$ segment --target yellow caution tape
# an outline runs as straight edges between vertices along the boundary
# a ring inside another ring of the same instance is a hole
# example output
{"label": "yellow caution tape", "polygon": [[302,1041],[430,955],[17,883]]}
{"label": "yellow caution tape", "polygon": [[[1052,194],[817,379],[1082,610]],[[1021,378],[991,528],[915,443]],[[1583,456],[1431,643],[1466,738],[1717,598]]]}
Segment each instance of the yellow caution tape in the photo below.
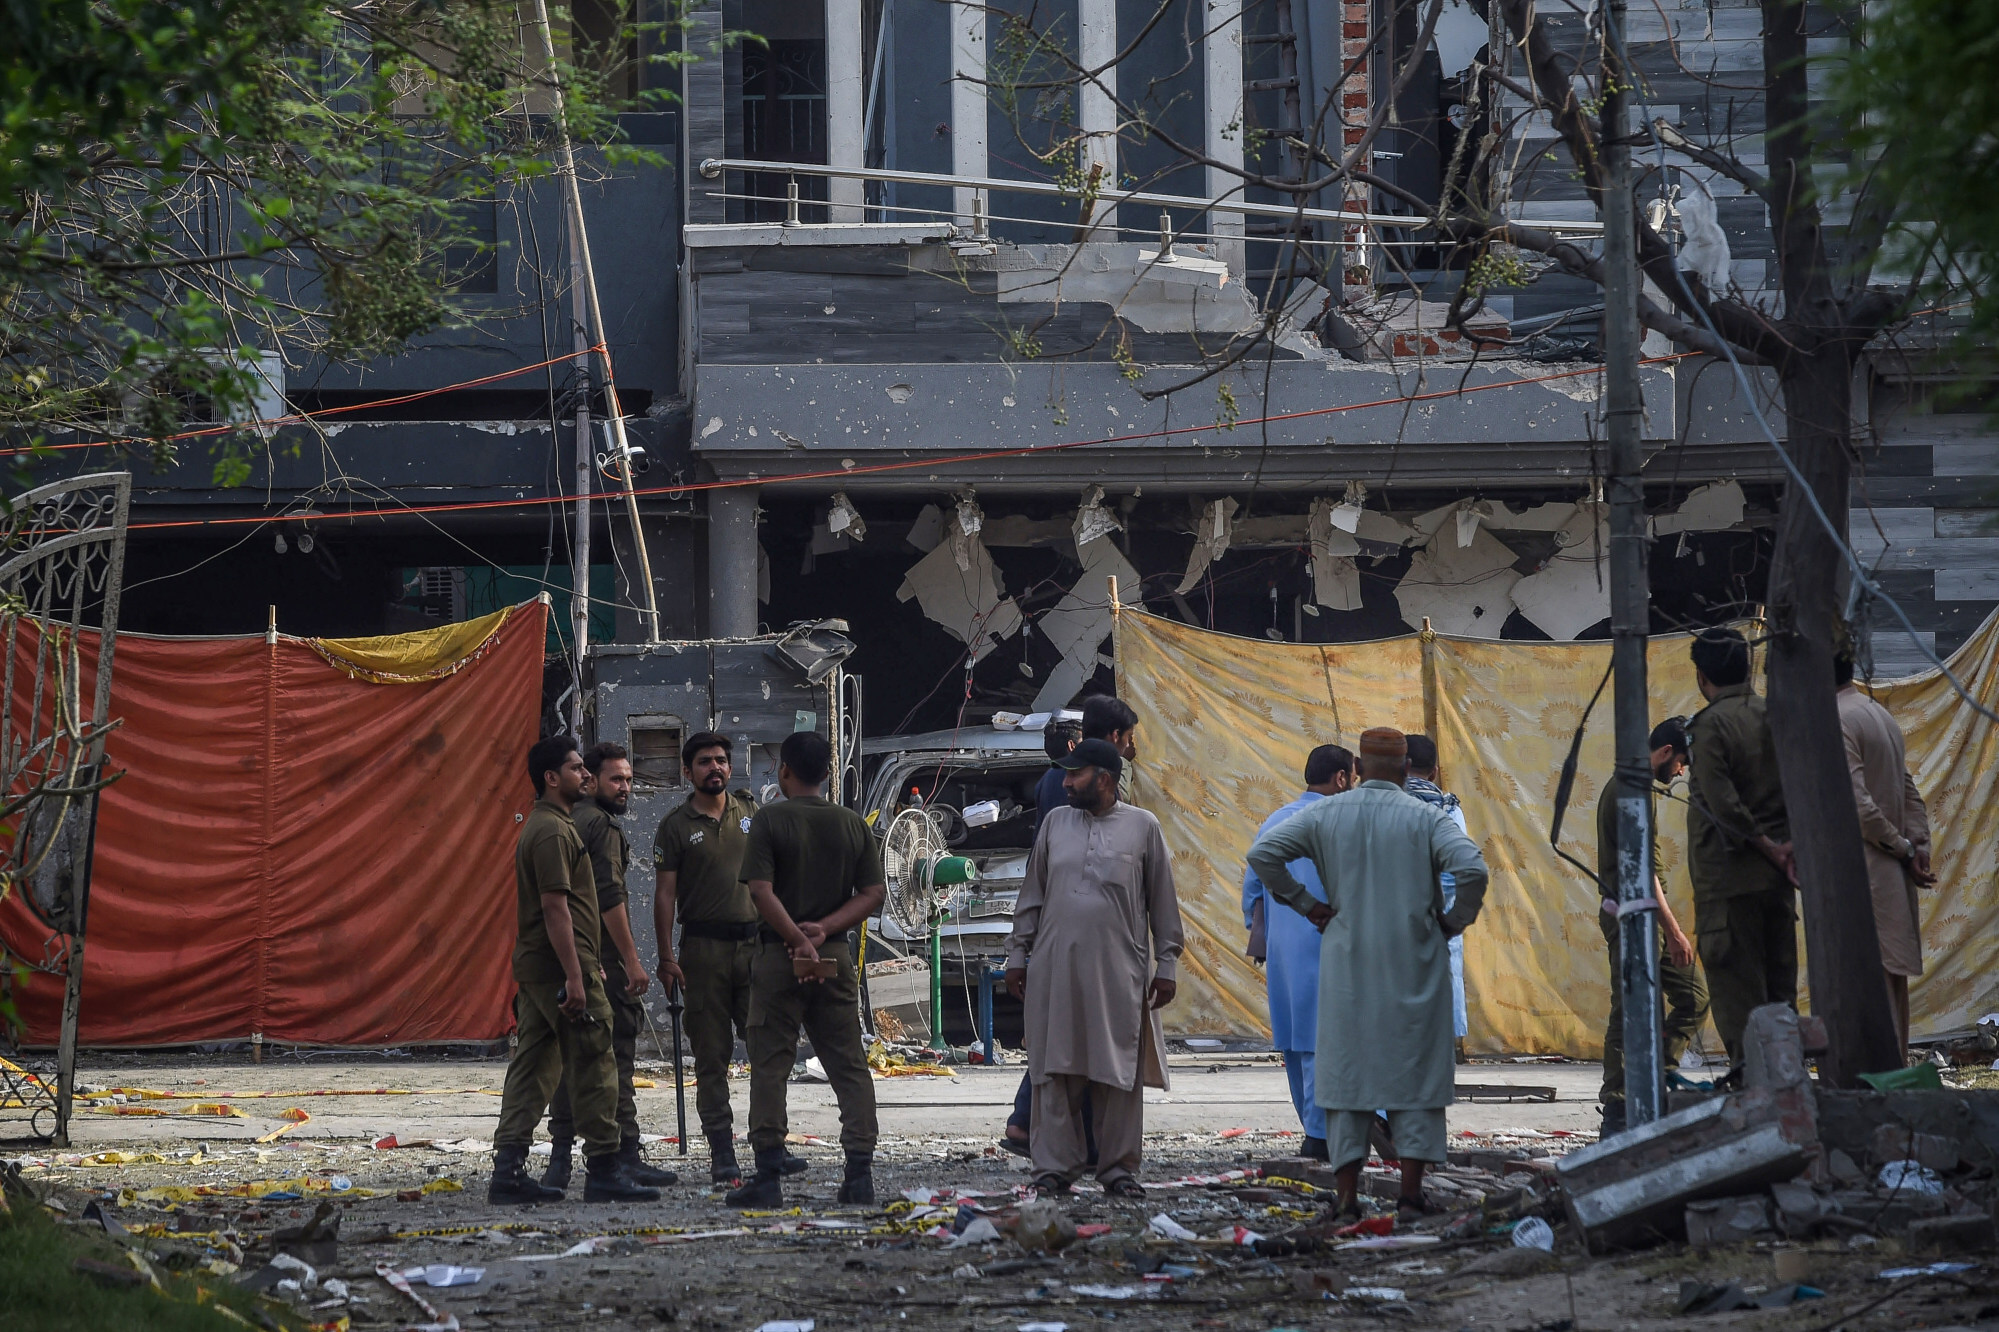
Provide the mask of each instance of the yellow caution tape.
{"label": "yellow caution tape", "polygon": [[139,1153],[123,1151],[103,1151],[83,1156],[77,1164],[88,1166],[136,1165],[153,1164],[167,1164],[167,1158],[160,1154],[151,1152]]}
{"label": "yellow caution tape", "polygon": [[631,1084],[635,1088],[645,1088],[649,1089],[656,1088],[658,1084],[652,1079],[648,1078],[634,1077]]}
{"label": "yellow caution tape", "polygon": [[307,1112],[295,1107],[283,1112],[280,1117],[290,1122],[256,1139],[258,1144],[269,1143],[294,1130],[301,1124],[309,1121],[311,1117]]}
{"label": "yellow caution tape", "polygon": [[801,1217],[805,1215],[803,1207],[795,1206],[789,1209],[781,1210],[747,1210],[738,1214],[745,1218],[772,1218]]}
{"label": "yellow caution tape", "polygon": [[463,1186],[459,1181],[449,1178],[436,1178],[421,1186],[420,1193],[427,1195],[450,1192],[463,1192]]}

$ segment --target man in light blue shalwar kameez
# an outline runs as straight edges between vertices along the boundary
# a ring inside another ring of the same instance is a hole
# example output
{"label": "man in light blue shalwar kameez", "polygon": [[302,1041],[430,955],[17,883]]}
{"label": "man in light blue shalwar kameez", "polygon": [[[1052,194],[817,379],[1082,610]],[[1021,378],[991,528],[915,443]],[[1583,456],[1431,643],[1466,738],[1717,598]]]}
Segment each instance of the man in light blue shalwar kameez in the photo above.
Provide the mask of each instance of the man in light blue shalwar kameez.
{"label": "man in light blue shalwar kameez", "polygon": [[[1385,1110],[1403,1169],[1399,1214],[1413,1218],[1425,1212],[1421,1187],[1424,1166],[1445,1160],[1445,1108],[1453,1102],[1455,1067],[1448,941],[1473,923],[1483,903],[1488,874],[1477,847],[1442,810],[1407,794],[1407,738],[1398,731],[1377,727],[1360,736],[1360,784],[1348,792],[1317,801],[1255,840],[1247,861],[1272,898],[1299,911],[1322,930],[1316,1064],[1316,1101],[1327,1113],[1329,1160],[1336,1170],[1341,1214],[1356,1215],[1358,1180],[1376,1110]],[[1313,861],[1326,895],[1321,902],[1287,868],[1301,857]],[[1455,878],[1455,904],[1446,911],[1439,882],[1444,872]]]}
{"label": "man in light blue shalwar kameez", "polygon": [[[1254,871],[1248,871],[1243,881],[1242,900],[1245,929],[1253,929],[1259,902],[1263,907],[1267,991],[1273,1046],[1283,1057],[1291,1095],[1305,1134],[1302,1156],[1327,1160],[1326,1119],[1314,1096],[1318,1009],[1320,934],[1303,915],[1270,897]],[[1352,753],[1339,745],[1315,747],[1304,765],[1305,792],[1272,814],[1259,829],[1259,837],[1318,801],[1352,788],[1354,761]],[[1310,860],[1301,858],[1288,866],[1294,876],[1319,901],[1325,900],[1319,877]]]}

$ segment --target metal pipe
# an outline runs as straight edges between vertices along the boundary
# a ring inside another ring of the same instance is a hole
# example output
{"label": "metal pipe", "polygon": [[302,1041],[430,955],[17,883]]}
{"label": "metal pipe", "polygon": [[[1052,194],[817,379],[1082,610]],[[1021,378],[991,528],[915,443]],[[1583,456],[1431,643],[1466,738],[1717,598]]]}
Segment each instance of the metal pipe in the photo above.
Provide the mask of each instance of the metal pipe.
{"label": "metal pipe", "polygon": [[[750,159],[706,158],[700,164],[700,175],[711,180],[728,171],[787,173],[914,185],[940,186],[1056,197],[1075,197],[1075,192],[1052,182],[869,168],[847,168],[809,163],[776,162]],[[1095,196],[1098,207],[1132,203],[1210,212],[1404,228],[1425,226],[1428,220],[1414,216],[1286,206],[1223,198],[1206,199],[1149,192],[1103,190]],[[1505,219],[1544,230],[1578,234],[1601,234],[1604,224],[1599,221]]]}

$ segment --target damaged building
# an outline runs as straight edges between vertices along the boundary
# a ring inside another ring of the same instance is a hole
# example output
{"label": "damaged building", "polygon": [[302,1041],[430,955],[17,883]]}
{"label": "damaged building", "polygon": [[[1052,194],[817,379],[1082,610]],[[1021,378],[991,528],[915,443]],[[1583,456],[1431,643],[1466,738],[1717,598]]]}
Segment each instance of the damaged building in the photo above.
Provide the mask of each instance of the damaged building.
{"label": "damaged building", "polygon": [[[1078,0],[1033,9],[1034,32],[1102,73],[1159,131],[1132,135],[1104,94],[1070,89],[1088,187],[1013,86],[1033,81],[1011,9],[934,0],[731,1],[695,11],[685,66],[638,65],[632,80],[677,94],[675,109],[625,116],[625,135],[664,164],[592,168],[584,196],[629,431],[650,465],[635,478],[664,638],[737,637],[826,617],[850,624],[871,734],[930,729],[1004,710],[1047,710],[1108,681],[1109,578],[1123,599],[1204,627],[1288,641],[1355,641],[1410,631],[1557,641],[1603,634],[1609,613],[1596,289],[1532,264],[1493,285],[1460,329],[1442,323],[1468,273],[1392,198],[1240,188],[1231,163],[1302,181],[1301,118],[1334,97],[1386,98],[1392,68],[1416,64],[1371,155],[1381,177],[1429,199],[1448,187],[1465,127],[1487,117],[1517,138],[1511,177],[1496,183],[1512,214],[1594,245],[1598,227],[1545,122],[1471,76],[1494,46],[1477,10],[1448,4],[1424,51],[1412,23],[1375,45],[1368,1],[1165,6]],[[490,262],[476,271],[493,318],[366,369],[270,357],[272,415],[316,414],[270,431],[243,484],[223,487],[200,446],[135,480],[130,627],[161,632],[261,631],[270,605],[286,632],[366,634],[462,616],[573,582],[576,401],[607,405],[570,367],[560,207],[552,189],[492,201]],[[1784,427],[1771,393],[1653,335],[1643,376],[1654,627],[1661,632],[1752,615],[1762,601],[1782,470],[1762,431]],[[1919,357],[1865,367],[1851,528],[1929,647],[1948,653],[1999,603],[1999,559],[1988,532],[1999,454],[1974,415],[1937,413]],[[1699,144],[1757,131],[1760,112],[1685,70],[1756,68],[1758,10],[1724,3],[1635,13],[1651,116]],[[1755,294],[1775,284],[1764,209],[1726,178],[1675,153],[1654,211],[1723,279]],[[591,521],[592,638],[641,640],[637,566],[623,502],[599,501]],[[1885,625],[1873,646],[1877,674],[1920,668],[1918,646]]]}

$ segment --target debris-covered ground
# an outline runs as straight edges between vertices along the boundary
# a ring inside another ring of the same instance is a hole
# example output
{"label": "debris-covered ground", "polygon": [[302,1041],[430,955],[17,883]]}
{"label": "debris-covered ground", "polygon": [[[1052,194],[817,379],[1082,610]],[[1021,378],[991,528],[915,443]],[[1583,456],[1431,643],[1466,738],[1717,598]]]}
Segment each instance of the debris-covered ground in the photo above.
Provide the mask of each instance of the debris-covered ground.
{"label": "debris-covered ground", "polygon": [[[1971,1325],[1999,1320],[1987,1254],[1914,1254],[1867,1209],[1879,1184],[1842,1180],[1843,1217],[1699,1251],[1676,1244],[1607,1259],[1585,1255],[1551,1194],[1556,1158],[1593,1138],[1596,1066],[1572,1064],[1471,1065],[1460,1072],[1486,1099],[1453,1108],[1453,1164],[1431,1175],[1432,1220],[1398,1229],[1386,1213],[1347,1233],[1329,1223],[1324,1176],[1289,1158],[1298,1143],[1280,1068],[1267,1059],[1178,1057],[1171,1093],[1149,1093],[1145,1203],[1114,1206],[1086,1183],[1068,1203],[1020,1212],[1027,1166],[996,1146],[1019,1066],[877,1081],[883,1124],[875,1209],[837,1208],[837,1121],[824,1084],[793,1083],[795,1147],[815,1168],[788,1184],[785,1212],[736,1214],[710,1188],[699,1141],[660,1204],[493,1208],[483,1198],[503,1063],[499,1059],[91,1060],[86,1085],[130,1089],[78,1119],[75,1150],[61,1154],[13,1137],[4,1152],[62,1219],[118,1235],[157,1268],[270,1287],[272,1322],[388,1329],[440,1323],[472,1328],[679,1327],[747,1332],[783,1319],[820,1327],[1192,1327],[1255,1330],[1315,1326],[1537,1329],[1747,1325],[1784,1331]],[[1991,1210],[1990,1168],[1957,1168],[1917,1213]],[[652,1068],[640,1098],[647,1127],[674,1132],[671,1075]],[[1552,1252],[1516,1244],[1514,1226],[1537,1217],[1552,1223]],[[1376,1163],[1369,1189],[1392,1196],[1398,1176]],[[1498,1100],[1508,1087],[1549,1089],[1557,1099]],[[651,1144],[654,1162],[681,1168],[673,1143]],[[740,1126],[747,1085],[734,1083]]]}

